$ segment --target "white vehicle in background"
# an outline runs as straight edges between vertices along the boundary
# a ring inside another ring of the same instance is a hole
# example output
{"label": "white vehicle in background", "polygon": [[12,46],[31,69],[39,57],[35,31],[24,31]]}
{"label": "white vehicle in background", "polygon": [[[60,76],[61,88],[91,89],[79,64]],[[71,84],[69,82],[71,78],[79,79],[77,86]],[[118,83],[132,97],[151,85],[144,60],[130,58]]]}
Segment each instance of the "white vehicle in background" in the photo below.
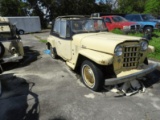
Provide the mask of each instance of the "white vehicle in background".
{"label": "white vehicle in background", "polygon": [[4,18],[8,18],[9,22],[13,24],[14,26],[15,24],[17,28],[17,32],[21,35],[25,33],[38,32],[42,31],[41,30],[41,25],[39,16],[21,16],[19,17],[6,17]]}
{"label": "white vehicle in background", "polygon": [[0,73],[3,72],[3,68],[1,66],[2,64],[10,62],[18,62],[23,59],[24,53],[23,46],[20,36],[16,34],[16,27],[9,22],[7,18],[1,17],[0,18]]}

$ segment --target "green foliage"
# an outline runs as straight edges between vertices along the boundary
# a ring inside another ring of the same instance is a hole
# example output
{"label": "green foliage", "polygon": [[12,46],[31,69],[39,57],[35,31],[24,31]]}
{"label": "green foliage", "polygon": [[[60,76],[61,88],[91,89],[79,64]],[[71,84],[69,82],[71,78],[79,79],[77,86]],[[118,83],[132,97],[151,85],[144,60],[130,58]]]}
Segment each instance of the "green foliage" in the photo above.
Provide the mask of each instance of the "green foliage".
{"label": "green foliage", "polygon": [[119,13],[124,13],[122,14],[127,13],[143,13],[144,12],[146,0],[118,0],[118,4],[119,8],[118,9]]}
{"label": "green foliage", "polygon": [[40,42],[45,43],[47,43],[47,40],[42,40],[44,39],[40,40]]}
{"label": "green foliage", "polygon": [[145,9],[145,13],[150,13],[156,16],[159,14],[160,14],[160,0],[147,0],[146,2]]}
{"label": "green foliage", "polygon": [[[149,53],[149,57],[153,59],[158,60],[160,61],[160,38],[153,37],[151,41],[149,42],[150,44],[151,45],[155,47],[155,52],[150,54]],[[155,32],[154,34],[158,35],[159,36],[160,36],[160,32]]]}
{"label": "green foliage", "polygon": [[20,0],[0,0],[0,12],[2,16],[22,16],[26,15],[25,11],[26,12],[24,8],[26,7],[26,4]]}
{"label": "green foliage", "polygon": [[114,29],[113,31],[112,29],[112,33],[119,34],[123,34],[123,32],[119,29]]}
{"label": "green foliage", "polygon": [[101,4],[97,5],[95,2],[95,0],[41,0],[39,1],[43,4],[41,5],[46,7],[48,12],[50,16],[50,20],[51,20],[56,17],[58,16],[65,15],[90,15],[91,13],[98,12],[110,12],[112,7],[107,4]]}

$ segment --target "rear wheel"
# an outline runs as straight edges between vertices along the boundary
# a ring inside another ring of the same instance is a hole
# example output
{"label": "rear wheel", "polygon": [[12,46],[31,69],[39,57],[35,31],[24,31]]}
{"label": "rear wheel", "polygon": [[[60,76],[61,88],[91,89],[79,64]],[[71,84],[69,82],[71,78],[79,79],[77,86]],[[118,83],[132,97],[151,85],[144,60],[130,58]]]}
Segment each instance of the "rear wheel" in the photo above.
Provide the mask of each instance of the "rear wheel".
{"label": "rear wheel", "polygon": [[86,60],[82,63],[81,68],[81,73],[83,81],[84,84],[89,88],[94,91],[100,91],[102,89],[104,82],[104,78],[103,73],[99,66],[92,62],[88,60]]}
{"label": "rear wheel", "polygon": [[50,47],[50,56],[54,59],[56,59],[58,56],[55,48]]}
{"label": "rear wheel", "polygon": [[19,34],[22,35],[24,34],[24,31],[23,30],[19,30]]}
{"label": "rear wheel", "polygon": [[2,58],[5,52],[5,50],[4,46],[0,41],[0,58]]}

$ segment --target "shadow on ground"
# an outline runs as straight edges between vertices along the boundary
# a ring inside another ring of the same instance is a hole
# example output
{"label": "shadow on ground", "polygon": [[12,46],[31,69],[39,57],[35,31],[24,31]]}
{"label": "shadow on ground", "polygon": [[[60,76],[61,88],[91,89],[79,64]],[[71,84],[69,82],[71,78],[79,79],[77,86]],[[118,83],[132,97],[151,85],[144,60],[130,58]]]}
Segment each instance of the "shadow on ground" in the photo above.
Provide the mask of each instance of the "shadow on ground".
{"label": "shadow on ground", "polygon": [[151,73],[147,75],[146,76],[146,80],[144,81],[143,82],[145,86],[145,87],[149,88],[147,87],[153,87],[153,85],[158,84],[160,84],[160,71],[156,70]]}
{"label": "shadow on ground", "polygon": [[2,64],[2,67],[4,71],[10,70],[15,68],[22,67],[26,66],[32,63],[33,62],[34,62],[39,59],[40,59],[40,55],[39,51],[33,49],[33,47],[28,46],[24,46],[24,51],[25,55],[23,59],[19,62],[13,62]]}
{"label": "shadow on ground", "polygon": [[[32,87],[36,84],[32,83],[28,83],[25,79],[17,77],[12,74],[2,74],[1,76],[0,74],[0,78],[2,85],[2,93],[0,97],[0,120],[38,120],[39,118],[39,102],[38,95],[31,91]],[[33,104],[28,104],[28,102],[31,103]]]}

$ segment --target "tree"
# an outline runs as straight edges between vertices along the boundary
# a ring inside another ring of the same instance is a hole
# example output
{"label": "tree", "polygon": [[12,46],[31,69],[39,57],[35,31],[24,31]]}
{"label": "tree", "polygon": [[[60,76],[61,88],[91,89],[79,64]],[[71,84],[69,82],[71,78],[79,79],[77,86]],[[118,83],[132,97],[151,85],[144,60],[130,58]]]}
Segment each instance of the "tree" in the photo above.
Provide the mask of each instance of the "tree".
{"label": "tree", "polygon": [[0,0],[0,5],[1,5],[0,9],[2,17],[3,16],[22,16],[26,15],[25,9],[24,9],[26,5],[25,3],[20,0],[6,0],[8,1],[4,0]]}
{"label": "tree", "polygon": [[158,0],[147,0],[146,2],[145,9],[145,13],[150,13],[154,15],[155,16],[159,15],[160,13],[160,1]]}
{"label": "tree", "polygon": [[118,0],[118,8],[119,12],[124,14],[125,13],[143,13],[145,9],[145,4],[147,0]]}

